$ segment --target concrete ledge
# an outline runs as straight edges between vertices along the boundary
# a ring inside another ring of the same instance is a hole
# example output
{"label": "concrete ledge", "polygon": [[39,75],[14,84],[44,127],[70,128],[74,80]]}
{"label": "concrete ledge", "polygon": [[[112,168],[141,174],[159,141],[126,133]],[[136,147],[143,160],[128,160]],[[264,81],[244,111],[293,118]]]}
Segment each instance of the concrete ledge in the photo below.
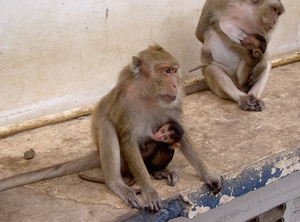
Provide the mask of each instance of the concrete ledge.
{"label": "concrete ledge", "polygon": [[215,208],[247,193],[265,186],[281,179],[295,172],[300,170],[300,143],[298,146],[285,149],[277,153],[256,162],[246,167],[241,172],[231,172],[224,175],[225,185],[221,193],[216,196],[212,195],[208,188],[202,187],[196,190],[184,193],[177,197],[172,199],[165,200],[163,204],[165,209],[160,212],[155,214],[144,211],[121,221],[164,221],[181,216],[192,218],[200,214]]}
{"label": "concrete ledge", "polygon": [[[141,221],[163,221],[181,216],[190,217],[205,215],[216,210],[220,209],[251,193],[250,191],[263,189],[292,176],[299,173],[300,119],[300,77],[299,73],[300,63],[295,63],[290,65],[274,68],[262,98],[266,103],[266,109],[261,112],[245,112],[239,109],[233,102],[217,98],[211,91],[207,91],[191,95],[184,98],[185,123],[198,148],[199,154],[206,162],[225,178],[225,186],[220,195],[212,196],[204,184],[197,176],[194,170],[180,152],[176,152],[169,168],[178,172],[179,182],[173,187],[167,186],[165,181],[151,180],[162,197],[165,209],[155,214],[130,208],[103,185],[82,181],[76,174],[11,189],[4,191],[0,193],[0,221],[74,221]],[[30,171],[77,158],[85,155],[95,149],[91,144],[90,133],[90,118],[88,116],[20,133],[0,140],[0,179],[19,173]],[[23,156],[24,152],[32,148],[36,150],[36,156],[31,160],[24,160]],[[97,169],[88,172],[102,177],[101,170]]]}
{"label": "concrete ledge", "polygon": [[184,216],[191,218],[199,214],[214,208],[220,205],[228,202],[249,192],[268,185],[297,171],[300,170],[300,144],[296,147],[292,148],[288,148],[276,154],[258,161],[246,167],[240,172],[237,173],[233,172],[225,176],[225,185],[221,193],[216,197],[212,196],[209,192],[206,192],[201,189],[190,193],[182,198],[193,204],[193,207],[185,212]]}

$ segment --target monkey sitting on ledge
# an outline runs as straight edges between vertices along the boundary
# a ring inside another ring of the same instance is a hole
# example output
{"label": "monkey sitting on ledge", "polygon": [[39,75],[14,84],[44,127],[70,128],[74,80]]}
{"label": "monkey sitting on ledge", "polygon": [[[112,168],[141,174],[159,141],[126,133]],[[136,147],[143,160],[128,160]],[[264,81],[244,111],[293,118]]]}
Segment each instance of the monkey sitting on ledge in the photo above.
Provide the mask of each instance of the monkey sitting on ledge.
{"label": "monkey sitting on ledge", "polygon": [[[184,132],[181,126],[177,122],[173,121],[169,121],[161,126],[159,128],[154,134],[150,133],[150,141],[140,145],[140,152],[149,173],[151,173],[154,178],[160,180],[164,178],[167,179],[167,184],[170,186],[174,186],[178,180],[178,176],[176,172],[167,170],[166,168],[171,161],[173,157],[176,148],[180,148],[180,144],[179,142],[182,137]],[[131,186],[136,182],[133,177],[126,163],[123,163],[122,169],[122,175],[125,176],[130,177],[130,180],[125,183],[129,186]],[[105,184],[105,180],[101,178],[92,177],[84,174],[77,174],[80,178],[88,181],[100,183]],[[140,193],[140,189],[135,189],[136,193]]]}
{"label": "monkey sitting on ledge", "polygon": [[[284,7],[280,0],[206,0],[203,7],[195,33],[197,38],[202,44],[202,51],[209,51],[214,61],[230,69],[235,71],[240,62],[243,58],[233,50],[227,47],[223,40],[216,31],[214,26],[217,21],[221,29],[233,42],[240,43],[241,40],[252,34],[259,34],[265,39],[268,44],[270,36],[277,23],[279,18],[284,11]],[[268,80],[272,65],[268,58],[267,53],[264,53],[260,61],[253,70],[254,75],[249,76],[249,72],[242,73],[234,72],[234,76],[229,76],[226,72],[216,64],[212,63],[205,67],[202,71],[205,81],[199,81],[187,87],[187,94],[189,94],[209,89],[211,89],[219,98],[233,100],[242,110],[249,111],[262,111],[265,107],[265,103],[260,98]],[[201,63],[205,63],[206,58],[200,52]],[[246,82],[246,88],[244,85]]]}
{"label": "monkey sitting on ledge", "polygon": [[[183,127],[182,110],[182,94],[179,84],[179,63],[171,54],[158,45],[154,45],[134,56],[131,63],[124,67],[120,73],[116,86],[105,96],[99,102],[92,115],[91,127],[93,140],[98,150],[84,157],[71,161],[30,172],[20,174],[0,180],[0,191],[14,187],[79,172],[101,166],[107,187],[129,205],[134,208],[155,211],[162,209],[161,197],[152,184],[151,179],[140,152],[139,145],[145,143],[149,132],[155,132],[160,126],[169,121],[176,121]],[[184,134],[180,141],[180,150],[194,168],[201,179],[213,190],[213,194],[217,194],[222,188],[224,180],[220,175],[213,173],[200,156],[198,149],[189,135],[188,130],[184,128]],[[138,198],[134,189],[126,184],[122,177],[122,162],[126,162],[131,172],[141,189],[141,194],[144,204]]]}

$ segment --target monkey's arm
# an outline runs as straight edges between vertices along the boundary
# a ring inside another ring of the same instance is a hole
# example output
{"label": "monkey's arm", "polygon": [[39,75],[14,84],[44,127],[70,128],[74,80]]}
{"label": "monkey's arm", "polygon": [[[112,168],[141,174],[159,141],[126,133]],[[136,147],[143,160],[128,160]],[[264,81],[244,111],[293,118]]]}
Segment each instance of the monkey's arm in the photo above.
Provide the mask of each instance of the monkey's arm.
{"label": "monkey's arm", "polygon": [[213,22],[212,18],[214,17],[213,12],[213,10],[211,4],[212,0],[206,0],[206,1],[202,9],[201,15],[199,19],[198,24],[196,29],[195,34],[198,40],[203,43],[204,41],[204,36],[211,27],[213,23]]}
{"label": "monkey's arm", "polygon": [[131,139],[133,138],[127,138],[123,144],[120,140],[121,152],[123,157],[127,163],[134,177],[139,184],[141,188],[141,192],[143,199],[145,203],[145,206],[148,210],[157,212],[158,211],[162,208],[160,195],[157,192],[151,182],[151,179],[147,169],[143,161],[142,157],[140,153],[137,144]]}
{"label": "monkey's arm", "polygon": [[[100,153],[100,159],[104,177],[106,185],[116,194],[127,203],[133,207],[139,209],[145,208],[138,198],[134,190],[125,184],[121,174],[121,154],[126,153],[119,147],[123,145],[122,144],[117,135],[116,130],[113,124],[108,118],[103,118],[99,120],[98,119],[99,127],[98,133],[99,131],[98,141]],[[136,144],[135,150],[128,150],[128,152],[132,152],[132,156],[137,156],[141,158],[138,148]],[[128,140],[126,133],[126,138],[120,138],[120,140]],[[128,163],[128,159],[125,159],[127,163]]]}
{"label": "monkey's arm", "polygon": [[215,22],[213,26],[214,31],[217,33],[220,38],[222,42],[225,46],[233,51],[237,54],[244,60],[248,63],[252,63],[253,59],[252,55],[249,49],[244,46],[233,41],[222,31],[219,25],[219,22]]}
{"label": "monkey's arm", "polygon": [[185,128],[185,133],[182,139],[181,140],[181,148],[180,148],[183,154],[191,164],[194,168],[199,176],[203,181],[207,183],[207,184],[212,190],[213,194],[215,194],[219,193],[223,186],[223,181],[224,183],[223,177],[219,176],[215,176],[212,172],[210,172],[207,166],[203,160],[200,157],[196,150],[192,140]]}
{"label": "monkey's arm", "polygon": [[157,142],[152,141],[145,145],[144,144],[140,145],[140,149],[141,155],[143,159],[147,158],[154,154],[155,151],[157,147]]}

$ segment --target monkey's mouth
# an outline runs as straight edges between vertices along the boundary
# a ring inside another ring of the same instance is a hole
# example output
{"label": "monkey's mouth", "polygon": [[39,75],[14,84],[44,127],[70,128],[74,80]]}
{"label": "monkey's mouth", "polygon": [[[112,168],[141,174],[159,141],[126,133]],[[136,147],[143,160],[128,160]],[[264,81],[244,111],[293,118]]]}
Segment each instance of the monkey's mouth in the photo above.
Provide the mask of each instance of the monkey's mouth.
{"label": "monkey's mouth", "polygon": [[166,101],[167,101],[171,102],[176,100],[177,99],[177,95],[173,95],[166,94],[162,95],[162,98]]}
{"label": "monkey's mouth", "polygon": [[272,24],[270,24],[266,22],[265,24],[264,22],[264,26],[267,31],[271,31],[269,30],[273,29],[274,25]]}

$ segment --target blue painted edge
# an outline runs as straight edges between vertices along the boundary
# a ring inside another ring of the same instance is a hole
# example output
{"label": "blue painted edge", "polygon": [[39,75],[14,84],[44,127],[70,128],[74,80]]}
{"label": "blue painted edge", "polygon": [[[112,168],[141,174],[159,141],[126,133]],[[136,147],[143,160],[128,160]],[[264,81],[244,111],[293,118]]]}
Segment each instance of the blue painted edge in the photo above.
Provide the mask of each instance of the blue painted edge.
{"label": "blue painted edge", "polygon": [[124,220],[121,221],[126,222],[141,222],[139,221],[148,222],[158,222],[167,221],[170,219],[182,216],[184,210],[189,204],[184,201],[181,196],[177,196],[171,199],[167,199],[162,202],[163,208],[163,209],[156,213],[152,213],[146,210],[141,211],[135,215],[132,216]]}
{"label": "blue painted edge", "polygon": [[[196,211],[198,206],[201,207],[208,207],[213,209],[222,204],[221,199],[223,195],[236,198],[266,185],[268,181],[273,179],[277,180],[285,177],[298,170],[292,170],[287,175],[283,175],[283,171],[292,167],[296,164],[300,164],[300,147],[294,147],[290,153],[285,152],[270,157],[255,163],[245,168],[234,178],[225,178],[224,186],[220,194],[214,196],[206,186],[201,187],[196,191],[187,194],[189,201],[193,203],[194,207],[190,211]],[[180,195],[163,201],[163,210],[156,213],[152,213],[144,210],[122,221],[126,222],[145,221],[157,222],[160,221],[166,221],[170,219],[182,216],[187,217],[188,213],[185,210],[190,204],[184,201]],[[277,164],[285,158],[285,161],[296,158],[297,156],[298,162],[292,162],[292,165],[288,166],[284,169],[278,167]]]}

